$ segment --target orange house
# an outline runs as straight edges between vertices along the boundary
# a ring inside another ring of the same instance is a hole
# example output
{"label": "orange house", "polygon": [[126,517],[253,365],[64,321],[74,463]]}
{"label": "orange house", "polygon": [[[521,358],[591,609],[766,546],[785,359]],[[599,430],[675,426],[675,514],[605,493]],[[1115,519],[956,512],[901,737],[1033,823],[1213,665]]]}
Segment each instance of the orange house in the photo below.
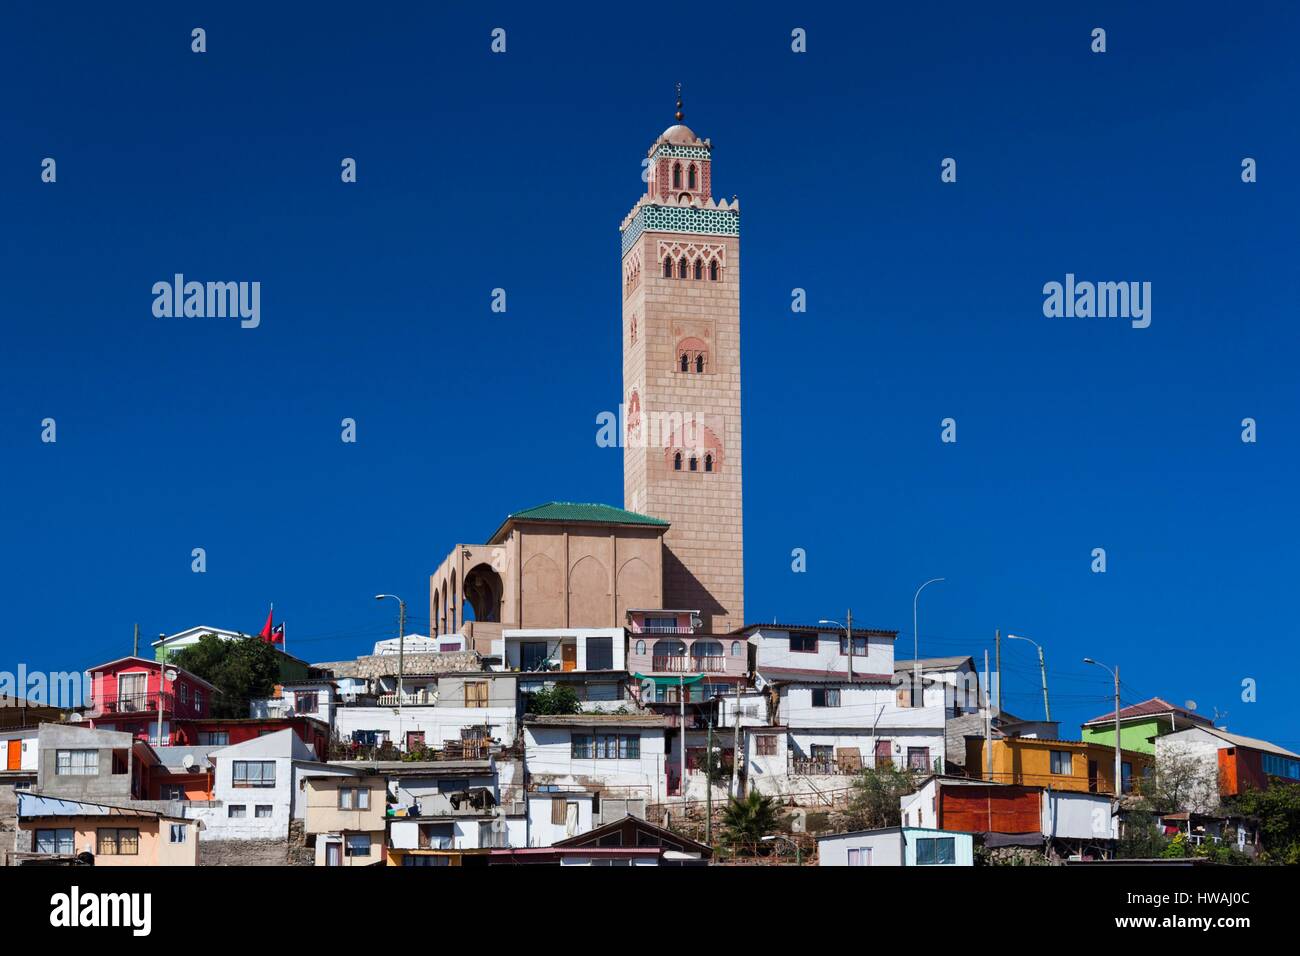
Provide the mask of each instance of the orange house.
{"label": "orange house", "polygon": [[[992,773],[990,777],[985,755],[985,739],[980,736],[967,736],[966,741],[966,767],[971,775],[1001,783],[1043,787],[1081,793],[1115,793],[1114,748],[1088,742],[1019,737],[995,737],[992,741]],[[1153,755],[1121,749],[1122,790],[1129,793],[1134,783],[1153,765]]]}

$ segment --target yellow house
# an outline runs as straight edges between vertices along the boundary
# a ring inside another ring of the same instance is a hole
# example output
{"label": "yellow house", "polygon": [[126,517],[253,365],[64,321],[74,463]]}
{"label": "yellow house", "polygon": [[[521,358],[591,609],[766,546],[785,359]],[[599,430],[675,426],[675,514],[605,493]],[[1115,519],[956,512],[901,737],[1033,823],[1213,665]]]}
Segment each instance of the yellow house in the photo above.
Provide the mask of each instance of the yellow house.
{"label": "yellow house", "polygon": [[18,793],[18,851],[13,855],[18,863],[35,862],[71,861],[84,854],[92,855],[96,866],[136,867],[141,866],[198,866],[198,836],[197,821],[167,816],[150,810],[90,803],[28,793]]}
{"label": "yellow house", "polygon": [[[1048,787],[1058,790],[1092,793],[1115,793],[1114,776],[1114,748],[1088,742],[1021,737],[997,737],[992,740],[992,773],[990,777],[985,755],[985,739],[981,736],[967,736],[966,741],[966,768],[970,775],[1000,783]],[[1153,764],[1153,755],[1121,749],[1121,772],[1123,792],[1130,792],[1134,782],[1140,779]]]}
{"label": "yellow house", "polygon": [[384,777],[347,774],[305,778],[306,799],[305,832],[309,837],[315,837],[315,866],[358,866],[385,865],[385,822],[387,783]]}

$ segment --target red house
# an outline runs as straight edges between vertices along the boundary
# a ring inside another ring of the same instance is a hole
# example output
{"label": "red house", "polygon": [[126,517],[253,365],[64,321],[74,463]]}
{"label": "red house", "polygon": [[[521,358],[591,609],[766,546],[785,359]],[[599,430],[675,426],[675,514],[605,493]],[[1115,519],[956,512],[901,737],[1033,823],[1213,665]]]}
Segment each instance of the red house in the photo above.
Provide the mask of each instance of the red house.
{"label": "red house", "polygon": [[130,656],[105,663],[89,669],[93,682],[93,700],[85,702],[83,718],[91,728],[128,732],[159,746],[160,721],[162,734],[161,745],[170,745],[176,733],[176,722],[207,718],[216,688],[198,676],[178,668],[145,658]]}

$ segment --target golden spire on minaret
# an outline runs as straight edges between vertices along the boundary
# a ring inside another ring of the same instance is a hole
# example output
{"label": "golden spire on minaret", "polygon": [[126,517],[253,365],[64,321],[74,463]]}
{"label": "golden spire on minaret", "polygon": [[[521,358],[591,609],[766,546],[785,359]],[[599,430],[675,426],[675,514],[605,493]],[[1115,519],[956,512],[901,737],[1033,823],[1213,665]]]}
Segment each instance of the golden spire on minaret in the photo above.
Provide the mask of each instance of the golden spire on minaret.
{"label": "golden spire on minaret", "polygon": [[681,90],[682,86],[679,81],[676,85],[677,98],[675,118],[678,123],[682,122],[684,118],[683,109],[683,104],[681,96]]}

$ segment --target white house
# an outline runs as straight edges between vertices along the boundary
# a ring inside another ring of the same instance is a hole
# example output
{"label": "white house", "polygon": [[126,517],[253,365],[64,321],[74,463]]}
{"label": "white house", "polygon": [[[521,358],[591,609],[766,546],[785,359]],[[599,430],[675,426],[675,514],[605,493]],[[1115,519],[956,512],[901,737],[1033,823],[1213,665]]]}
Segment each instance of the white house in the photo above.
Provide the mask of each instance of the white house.
{"label": "white house", "polygon": [[290,728],[209,752],[209,759],[214,766],[213,801],[208,805],[187,807],[186,815],[203,823],[202,840],[288,839],[290,820],[302,816],[299,800],[299,780],[294,765],[317,764],[314,753]]}
{"label": "white house", "polygon": [[500,667],[505,670],[530,672],[547,671],[626,671],[626,630],[621,627],[604,628],[533,628],[503,629],[501,637],[491,641],[492,655],[500,661]]}
{"label": "white house", "polygon": [[871,674],[886,681],[892,680],[894,672],[894,643],[898,632],[887,630],[854,628],[851,661],[847,637],[842,627],[774,624],[770,625],[751,625],[741,632],[755,648],[755,668],[761,671],[766,668],[810,675],[848,674],[851,666],[853,674]]}
{"label": "white house", "polygon": [[29,771],[34,774],[38,768],[38,749],[39,727],[26,727],[0,731],[0,772],[17,772]]}
{"label": "white house", "polygon": [[250,701],[250,718],[279,718],[297,716],[308,716],[324,722],[333,732],[335,711],[338,703],[336,682],[327,678],[286,682],[281,685],[279,697],[257,698]]}
{"label": "white house", "polygon": [[407,693],[399,713],[394,693],[392,701],[373,705],[343,705],[335,710],[335,726],[339,737],[346,741],[355,740],[371,746],[389,741],[404,751],[441,747],[449,741],[459,741],[467,734],[483,727],[487,736],[503,744],[510,744],[516,739],[517,727],[516,675],[477,671],[442,674],[430,681],[436,689]]}
{"label": "white house", "polygon": [[891,827],[882,829],[822,835],[817,838],[819,866],[973,866],[973,834],[964,832],[927,830],[908,827]]}
{"label": "white house", "polygon": [[604,822],[607,808],[616,806],[619,817],[640,806],[642,816],[645,804],[662,802],[667,796],[664,732],[665,720],[659,715],[641,714],[586,714],[559,716],[530,716],[524,723],[525,764],[529,781],[528,796],[529,846],[538,847],[591,830],[594,821]]}

